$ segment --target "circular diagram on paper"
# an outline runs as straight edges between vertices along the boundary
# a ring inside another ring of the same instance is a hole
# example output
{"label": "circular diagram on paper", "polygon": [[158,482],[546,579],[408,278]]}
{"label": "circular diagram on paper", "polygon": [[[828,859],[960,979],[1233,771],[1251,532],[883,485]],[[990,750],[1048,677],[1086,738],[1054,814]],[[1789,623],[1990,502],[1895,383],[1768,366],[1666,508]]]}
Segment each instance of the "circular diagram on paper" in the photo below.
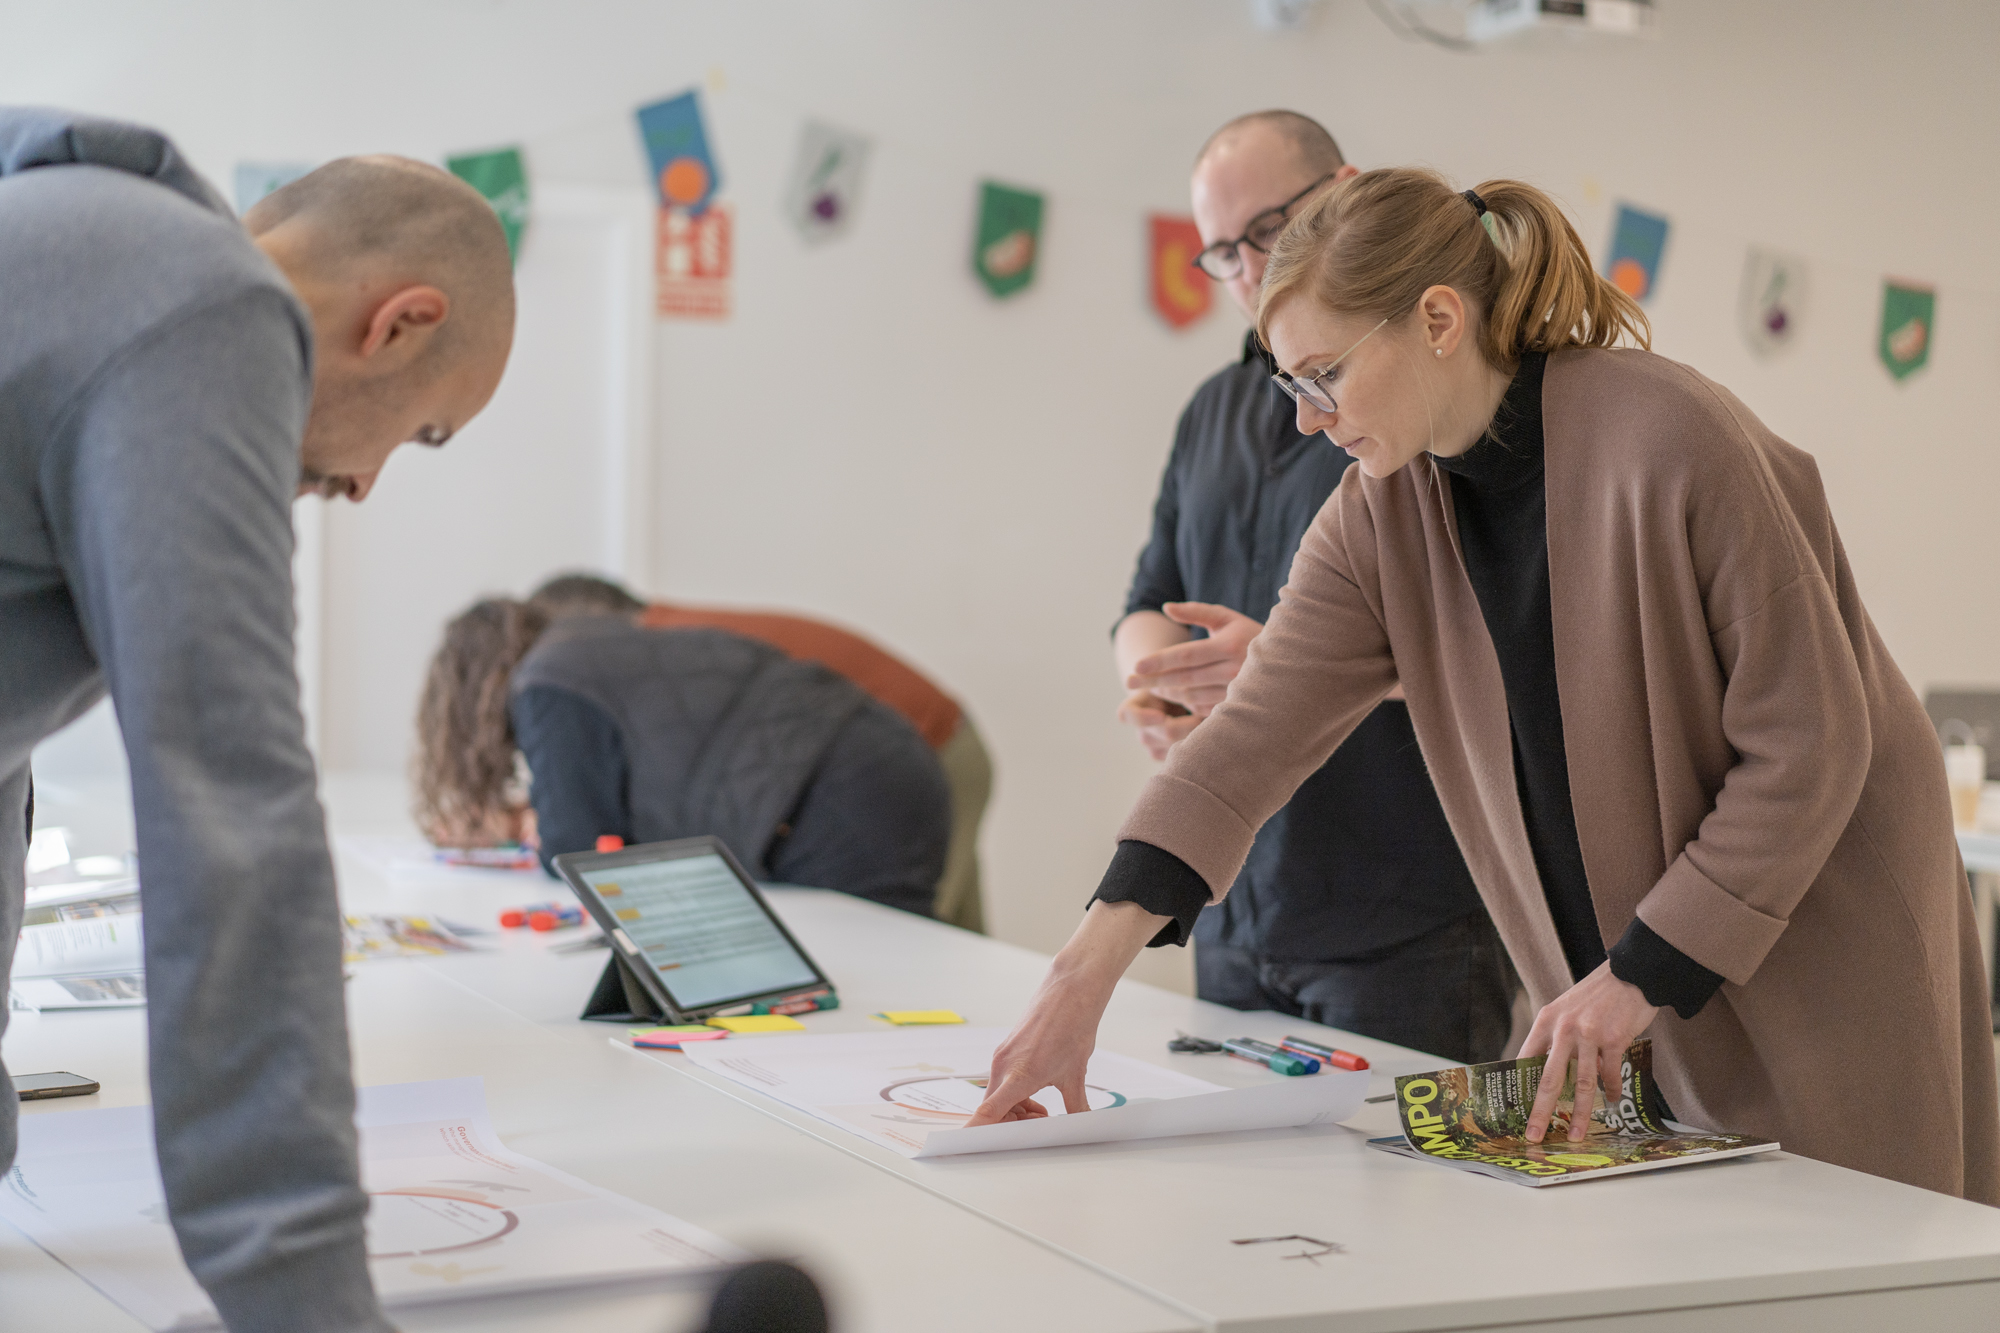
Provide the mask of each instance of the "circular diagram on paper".
{"label": "circular diagram on paper", "polygon": [[[914,1113],[956,1120],[971,1116],[985,1096],[989,1077],[981,1075],[930,1075],[898,1082],[881,1089],[882,1100]],[[1120,1093],[1092,1085],[1085,1085],[1090,1110],[1108,1109],[1125,1104],[1127,1099]],[[1043,1103],[1053,1114],[1063,1112],[1061,1097],[1055,1096]]]}
{"label": "circular diagram on paper", "polygon": [[366,1225],[368,1258],[373,1259],[398,1259],[435,1255],[481,1246],[505,1236],[520,1224],[516,1214],[471,1191],[431,1186],[371,1193],[371,1208]]}

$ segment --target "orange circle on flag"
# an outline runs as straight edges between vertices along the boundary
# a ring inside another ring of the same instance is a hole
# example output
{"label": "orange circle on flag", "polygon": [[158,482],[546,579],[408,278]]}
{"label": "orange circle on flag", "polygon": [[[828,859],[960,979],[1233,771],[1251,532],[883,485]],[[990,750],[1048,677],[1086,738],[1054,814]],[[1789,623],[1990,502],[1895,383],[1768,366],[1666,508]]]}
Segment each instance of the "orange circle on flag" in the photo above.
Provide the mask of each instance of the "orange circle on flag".
{"label": "orange circle on flag", "polygon": [[1645,296],[1649,283],[1647,273],[1639,262],[1630,258],[1621,258],[1614,263],[1610,275],[1611,282],[1622,291],[1636,299]]}
{"label": "orange circle on flag", "polygon": [[684,157],[672,160],[661,173],[661,191],[668,204],[688,205],[700,200],[708,191],[710,179],[708,168],[697,159]]}

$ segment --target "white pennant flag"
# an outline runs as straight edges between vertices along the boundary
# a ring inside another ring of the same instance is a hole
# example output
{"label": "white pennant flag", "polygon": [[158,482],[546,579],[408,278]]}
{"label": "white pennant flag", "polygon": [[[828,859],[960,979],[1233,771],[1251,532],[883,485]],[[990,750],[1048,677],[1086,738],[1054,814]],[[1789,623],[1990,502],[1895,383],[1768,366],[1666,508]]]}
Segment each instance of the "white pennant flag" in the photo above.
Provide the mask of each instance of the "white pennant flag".
{"label": "white pennant flag", "polygon": [[807,121],[802,130],[799,148],[786,198],[786,213],[802,236],[810,243],[830,239],[846,231],[858,206],[864,171],[871,145],[869,139],[819,121]]}
{"label": "white pennant flag", "polygon": [[1804,260],[1789,254],[1753,245],[1747,253],[1739,305],[1739,326],[1752,351],[1767,358],[1793,344],[1797,339],[1806,293],[1806,265]]}

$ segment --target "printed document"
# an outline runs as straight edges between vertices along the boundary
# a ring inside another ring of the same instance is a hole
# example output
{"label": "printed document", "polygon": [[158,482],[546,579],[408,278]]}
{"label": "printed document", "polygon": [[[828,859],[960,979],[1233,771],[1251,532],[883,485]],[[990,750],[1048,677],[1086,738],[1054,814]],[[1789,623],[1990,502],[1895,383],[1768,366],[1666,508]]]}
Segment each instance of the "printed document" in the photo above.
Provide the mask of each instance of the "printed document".
{"label": "printed document", "polygon": [[1337,1070],[1231,1090],[1135,1059],[1101,1050],[1092,1055],[1085,1075],[1089,1114],[1065,1115],[1062,1096],[1051,1087],[1034,1096],[1050,1113],[1049,1117],[973,1128],[963,1126],[985,1095],[994,1050],[1006,1034],[1000,1029],[963,1028],[734,1040],[685,1049],[689,1061],[911,1158],[1329,1123],[1354,1114],[1366,1092],[1368,1074]]}

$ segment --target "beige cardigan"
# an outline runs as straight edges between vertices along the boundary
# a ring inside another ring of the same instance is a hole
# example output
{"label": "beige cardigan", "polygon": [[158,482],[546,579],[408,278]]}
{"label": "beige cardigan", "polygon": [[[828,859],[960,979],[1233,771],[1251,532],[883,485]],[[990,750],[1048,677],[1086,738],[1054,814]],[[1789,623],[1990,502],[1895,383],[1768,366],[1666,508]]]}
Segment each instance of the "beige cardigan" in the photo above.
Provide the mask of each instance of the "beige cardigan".
{"label": "beige cardigan", "polygon": [[[1935,733],[1862,606],[1811,457],[1774,436],[1731,394],[1684,366],[1638,351],[1570,351],[1550,356],[1544,386],[1548,543],[1558,684],[1578,833],[1600,929],[1608,947],[1638,914],[1662,937],[1727,981],[1692,1021],[1664,1010],[1649,1030],[1669,1102],[1688,1123],[1770,1136],[1805,1155],[1951,1194],[2000,1204],[2000,1124],[1983,968]],[[1502,674],[1459,552],[1449,485],[1427,455],[1384,480],[1350,468],[1303,541],[1282,598],[1224,704],[1174,752],[1118,834],[1172,851],[1201,874],[1219,900],[1234,879],[1255,833],[1395,683],[1403,685],[1423,754],[1479,890],[1538,1008],[1570,985],[1519,811]]]}

